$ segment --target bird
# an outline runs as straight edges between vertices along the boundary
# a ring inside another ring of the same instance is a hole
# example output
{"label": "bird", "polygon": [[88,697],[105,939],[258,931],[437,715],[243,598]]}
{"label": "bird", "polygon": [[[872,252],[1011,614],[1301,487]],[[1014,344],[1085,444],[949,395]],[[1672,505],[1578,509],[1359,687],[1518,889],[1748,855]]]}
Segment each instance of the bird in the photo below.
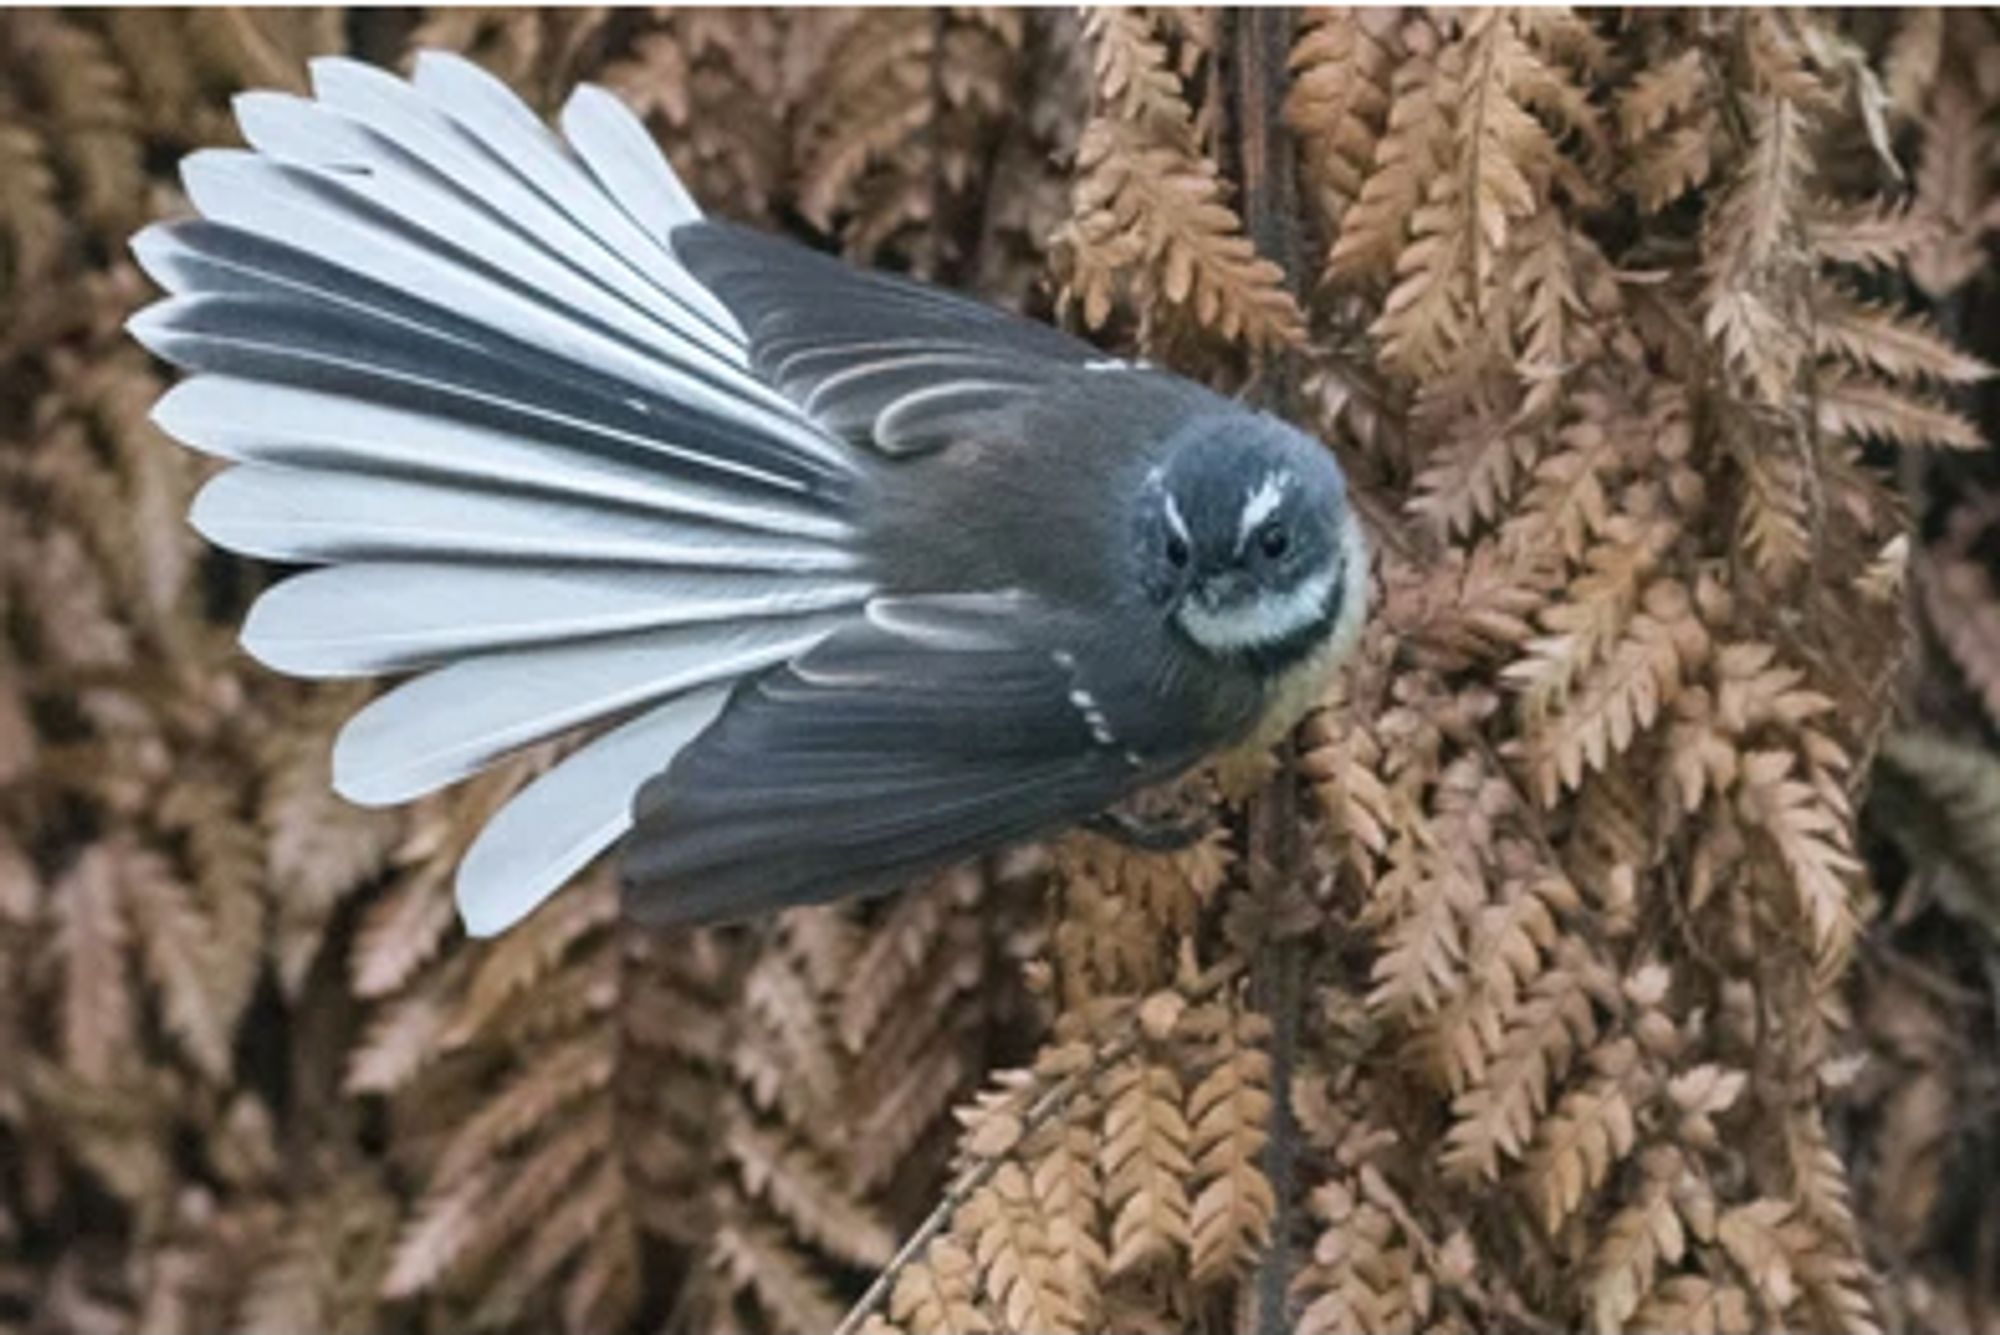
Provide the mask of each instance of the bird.
{"label": "bird", "polygon": [[532,744],[587,731],[590,738],[526,785],[477,832],[455,872],[456,903],[470,935],[502,933],[617,843],[624,912],[659,928],[745,920],[790,906],[882,893],[972,858],[1088,822],[1217,755],[1272,744],[1310,708],[1360,633],[1368,601],[1368,548],[1332,452],[1286,422],[1169,372],[979,301],[703,214],[642,122],[605,88],[579,85],[550,126],[489,72],[451,53],[422,52],[408,78],[344,57],[310,63],[310,96],[253,90],[233,101],[245,148],[197,150],[180,167],[193,216],[150,225],[131,240],[135,260],[165,295],[129,320],[129,334],[183,375],[152,408],[164,433],[226,465],[197,492],[189,522],[217,548],[303,569],[271,584],[245,614],[241,645],[269,669],[303,678],[401,677],[346,721],[331,751],[331,786],[357,805],[397,805],[445,788]]}

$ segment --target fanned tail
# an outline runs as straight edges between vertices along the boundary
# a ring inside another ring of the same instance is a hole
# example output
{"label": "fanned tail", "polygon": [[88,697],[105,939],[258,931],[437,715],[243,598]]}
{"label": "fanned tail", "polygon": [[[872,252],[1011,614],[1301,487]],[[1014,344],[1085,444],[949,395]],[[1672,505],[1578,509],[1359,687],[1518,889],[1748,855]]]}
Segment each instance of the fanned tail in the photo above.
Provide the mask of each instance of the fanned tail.
{"label": "fanned tail", "polygon": [[133,243],[142,265],[171,295],[133,318],[134,336],[193,375],[160,401],[156,420],[184,443],[232,462],[197,498],[192,522],[216,544],[256,557],[321,565],[266,592],[245,623],[245,647],[278,670],[315,677],[422,671],[357,714],[335,746],[334,785],[362,803],[403,802],[460,779],[513,749],[590,724],[617,725],[529,786],[479,836],[459,872],[460,909],[475,933],[504,930],[629,827],[632,793],[718,715],[736,681],[800,654],[850,618],[874,590],[850,540],[849,506],[867,463],[753,375],[738,322],[674,257],[670,234],[700,214],[641,125],[602,89],[579,89],[561,114],[565,144],[494,78],[457,57],[424,54],[410,83],[345,59],[315,62],[312,100],[259,92],[237,100],[248,150],[195,153],[182,171],[200,218],[151,228]]}

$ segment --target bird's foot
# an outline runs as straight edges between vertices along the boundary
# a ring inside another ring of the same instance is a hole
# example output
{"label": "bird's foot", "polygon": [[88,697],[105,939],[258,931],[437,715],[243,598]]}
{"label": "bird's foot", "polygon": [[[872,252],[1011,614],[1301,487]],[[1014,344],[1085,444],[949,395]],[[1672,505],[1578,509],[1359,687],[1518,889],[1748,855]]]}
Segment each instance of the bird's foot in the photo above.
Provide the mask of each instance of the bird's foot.
{"label": "bird's foot", "polygon": [[1084,828],[1131,848],[1158,853],[1183,851],[1201,842],[1214,830],[1213,817],[1206,811],[1161,815],[1144,815],[1119,809],[1112,809],[1097,814],[1084,822]]}

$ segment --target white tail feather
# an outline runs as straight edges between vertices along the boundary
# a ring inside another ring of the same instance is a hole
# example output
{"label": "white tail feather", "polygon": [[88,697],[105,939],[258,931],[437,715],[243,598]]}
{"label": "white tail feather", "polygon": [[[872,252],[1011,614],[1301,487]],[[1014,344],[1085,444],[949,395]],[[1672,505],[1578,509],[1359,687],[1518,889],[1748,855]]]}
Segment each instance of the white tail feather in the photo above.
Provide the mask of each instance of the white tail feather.
{"label": "white tail feather", "polygon": [[621,454],[578,448],[387,404],[371,403],[321,391],[219,375],[204,375],[182,382],[159,400],[151,415],[158,426],[187,445],[231,461],[285,464],[329,470],[397,471],[439,475],[759,529],[780,535],[841,542],[852,535],[849,523],[808,508],[679,479],[645,463],[650,447],[629,445]]}
{"label": "white tail feather", "polygon": [[245,622],[243,646],[268,666],[302,677],[339,677],[402,671],[450,659],[528,645],[565,642],[684,625],[769,619],[860,606],[871,590],[865,582],[720,572],[388,562],[316,569],[286,580],[260,596]]}
{"label": "white tail feather", "polygon": [[578,870],[628,831],[632,823],[632,793],[718,716],[728,697],[725,687],[695,691],[656,708],[596,739],[516,795],[481,831],[461,862],[456,881],[456,899],[469,933],[479,937],[496,935],[523,919]]}
{"label": "white tail feather", "polygon": [[411,800],[472,774],[510,750],[700,686],[730,681],[803,653],[846,619],[838,614],[761,623],[684,627],[593,642],[516,650],[468,659],[412,680],[370,703],[343,727],[334,749],[334,785],[342,795],[362,805],[388,805]]}
{"label": "white tail feather", "polygon": [[818,572],[853,570],[858,559],[837,545],[781,540],[763,534],[528,494],[486,491],[402,478],[250,464],[231,469],[210,481],[195,498],[189,520],[209,541],[230,550],[268,560],[315,563],[400,556],[651,564],[658,566]]}

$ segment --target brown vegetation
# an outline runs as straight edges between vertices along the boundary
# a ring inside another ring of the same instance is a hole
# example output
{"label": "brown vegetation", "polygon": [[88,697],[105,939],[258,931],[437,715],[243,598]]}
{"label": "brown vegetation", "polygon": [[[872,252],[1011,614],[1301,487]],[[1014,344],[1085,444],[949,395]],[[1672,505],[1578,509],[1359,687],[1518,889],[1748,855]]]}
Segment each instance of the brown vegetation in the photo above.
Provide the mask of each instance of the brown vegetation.
{"label": "brown vegetation", "polygon": [[[2000,1051],[2000,487],[1980,385],[2000,347],[1988,233],[1999,222],[2000,32],[1988,14],[1776,12],[680,11],[8,12],[0,25],[0,1332],[569,1330],[946,1331],[2000,1330]],[[546,753],[394,814],[349,809],[327,790],[327,746],[356,691],[291,684],[242,658],[233,631],[264,572],[204,551],[181,518],[203,468],[146,422],[163,375],[119,330],[147,294],[123,241],[179,204],[171,162],[232,135],[226,97],[244,86],[299,87],[307,55],[341,49],[392,63],[420,44],[465,49],[546,107],[588,77],[629,98],[709,207],[1018,305],[1289,412],[1341,454],[1376,538],[1378,612],[1336,694],[1274,768],[1204,778],[1224,825],[1189,853],[1145,856],[1081,835],[878,902],[700,934],[650,935],[621,924],[602,867],[499,942],[468,944],[454,926],[450,874],[471,833]]]}

